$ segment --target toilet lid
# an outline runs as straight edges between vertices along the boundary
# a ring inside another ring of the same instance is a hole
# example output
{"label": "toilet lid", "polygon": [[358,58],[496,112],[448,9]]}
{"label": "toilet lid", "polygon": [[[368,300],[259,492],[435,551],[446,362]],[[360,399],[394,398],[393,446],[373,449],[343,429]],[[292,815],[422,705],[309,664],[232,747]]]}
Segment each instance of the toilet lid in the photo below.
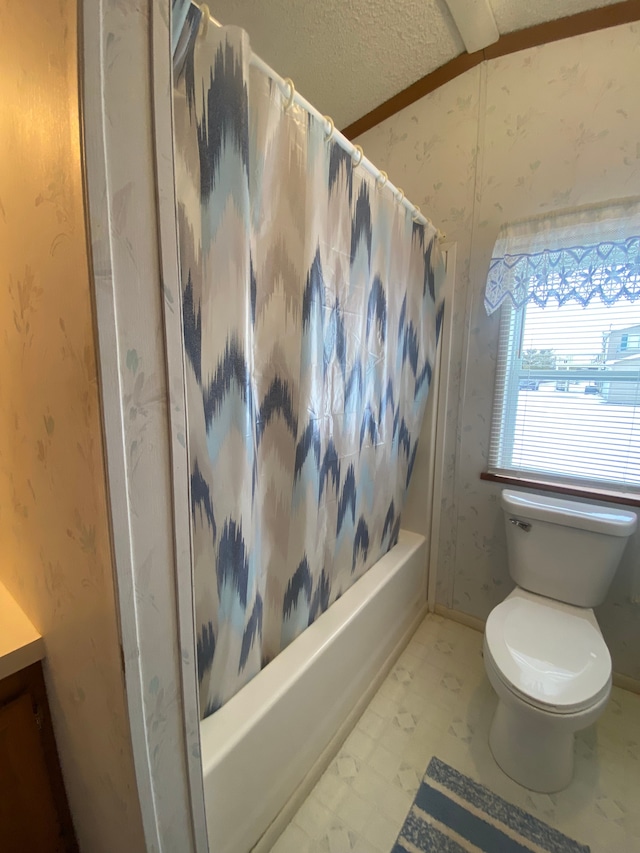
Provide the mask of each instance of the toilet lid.
{"label": "toilet lid", "polygon": [[555,601],[521,590],[517,590],[492,611],[487,621],[485,635],[487,648],[502,679],[509,688],[531,703],[561,713],[570,713],[592,705],[608,690],[611,674],[611,658],[592,611]]}

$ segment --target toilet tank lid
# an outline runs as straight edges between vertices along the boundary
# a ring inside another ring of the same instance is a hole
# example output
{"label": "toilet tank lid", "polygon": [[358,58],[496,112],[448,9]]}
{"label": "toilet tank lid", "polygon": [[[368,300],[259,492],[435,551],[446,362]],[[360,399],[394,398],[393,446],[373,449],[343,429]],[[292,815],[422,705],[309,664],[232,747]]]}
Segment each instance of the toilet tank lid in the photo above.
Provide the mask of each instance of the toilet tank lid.
{"label": "toilet tank lid", "polygon": [[512,490],[502,490],[502,505],[506,512],[522,517],[554,523],[562,525],[620,537],[628,537],[635,531],[637,524],[637,517],[634,512],[559,498],[554,498]]}

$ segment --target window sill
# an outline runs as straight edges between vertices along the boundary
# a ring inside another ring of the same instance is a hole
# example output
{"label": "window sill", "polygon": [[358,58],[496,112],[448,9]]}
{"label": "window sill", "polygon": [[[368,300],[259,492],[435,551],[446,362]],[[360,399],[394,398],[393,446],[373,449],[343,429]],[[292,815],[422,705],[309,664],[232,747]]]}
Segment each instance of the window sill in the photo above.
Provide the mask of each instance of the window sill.
{"label": "window sill", "polygon": [[591,489],[585,486],[572,486],[539,480],[527,479],[521,477],[483,472],[479,475],[482,480],[505,484],[514,487],[523,487],[546,491],[560,494],[613,503],[623,504],[629,506],[640,507],[640,495],[616,492],[599,489]]}

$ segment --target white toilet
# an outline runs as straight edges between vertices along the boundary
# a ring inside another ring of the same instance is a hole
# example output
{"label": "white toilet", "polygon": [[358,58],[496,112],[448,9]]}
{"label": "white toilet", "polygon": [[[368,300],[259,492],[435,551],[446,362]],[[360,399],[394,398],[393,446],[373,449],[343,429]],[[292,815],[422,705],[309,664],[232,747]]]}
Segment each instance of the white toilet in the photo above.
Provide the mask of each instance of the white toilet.
{"label": "white toilet", "polygon": [[509,571],[518,587],[490,613],[485,629],[484,658],[487,675],[499,698],[490,733],[490,747],[498,764],[508,776],[530,790],[550,793],[565,788],[573,777],[574,733],[592,724],[604,710],[611,691],[611,658],[592,609],[603,601],[619,563],[627,541],[636,528],[636,513],[508,490],[502,491],[502,506],[506,517]]}

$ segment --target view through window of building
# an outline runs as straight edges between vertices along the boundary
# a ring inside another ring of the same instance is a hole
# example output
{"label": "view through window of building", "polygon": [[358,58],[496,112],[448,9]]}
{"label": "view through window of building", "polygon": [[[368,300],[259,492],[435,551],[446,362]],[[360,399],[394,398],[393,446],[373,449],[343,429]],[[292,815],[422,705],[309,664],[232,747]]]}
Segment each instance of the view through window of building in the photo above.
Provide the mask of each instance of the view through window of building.
{"label": "view through window of building", "polygon": [[585,307],[574,299],[559,306],[557,300],[550,300],[544,308],[531,301],[516,309],[505,303],[502,316],[493,425],[490,452],[490,470],[496,473],[508,473],[557,481],[618,487],[622,491],[640,491],[640,301],[620,297],[612,304],[605,303],[600,295],[594,294]]}

